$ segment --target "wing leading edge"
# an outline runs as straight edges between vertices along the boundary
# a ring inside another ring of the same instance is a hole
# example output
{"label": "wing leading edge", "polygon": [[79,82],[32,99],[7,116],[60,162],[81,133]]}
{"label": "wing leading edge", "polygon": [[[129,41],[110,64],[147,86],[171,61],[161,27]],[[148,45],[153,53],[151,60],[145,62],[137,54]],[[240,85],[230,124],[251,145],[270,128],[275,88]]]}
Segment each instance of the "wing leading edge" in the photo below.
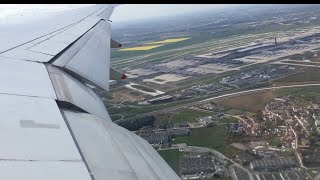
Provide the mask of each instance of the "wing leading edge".
{"label": "wing leading edge", "polygon": [[110,46],[122,46],[109,38],[111,25],[108,21],[114,9],[115,5],[95,5],[36,18],[28,21],[23,16],[8,22],[0,22],[1,31],[0,36],[0,71],[1,75],[0,82],[0,110],[3,117],[0,123],[0,143],[5,144],[0,150],[0,179],[14,180],[23,178],[37,180],[65,180],[73,179],[84,180],[116,179],[149,180],[155,180],[180,179],[154,149],[145,140],[131,132],[111,122],[109,115],[103,103],[96,93],[89,88],[85,83],[91,83],[108,91],[109,78],[118,79],[121,73],[113,70],[110,74]]}

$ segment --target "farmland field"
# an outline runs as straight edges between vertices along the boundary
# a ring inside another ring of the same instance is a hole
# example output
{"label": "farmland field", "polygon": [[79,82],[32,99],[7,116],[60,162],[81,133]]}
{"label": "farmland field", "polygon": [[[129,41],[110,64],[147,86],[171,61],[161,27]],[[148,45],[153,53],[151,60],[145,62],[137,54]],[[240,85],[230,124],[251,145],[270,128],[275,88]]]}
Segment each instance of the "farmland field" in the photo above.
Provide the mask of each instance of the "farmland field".
{"label": "farmland field", "polygon": [[179,174],[180,166],[179,167],[180,162],[180,158],[181,154],[178,150],[160,150],[162,151],[158,151],[158,152],[161,156],[168,164],[177,174]]}
{"label": "farmland field", "polygon": [[172,114],[160,115],[156,116],[155,126],[158,126],[163,125],[167,123],[172,123],[172,124],[176,123],[185,122],[195,122],[197,118],[212,115],[211,113],[207,112],[196,111],[196,110],[185,109],[178,112],[170,113]]}
{"label": "farmland field", "polygon": [[121,51],[133,51],[146,50],[150,50],[161,46],[163,45],[149,45],[147,46],[141,46],[137,47],[125,48],[118,50]]}
{"label": "farmland field", "polygon": [[251,94],[243,95],[218,102],[218,104],[225,105],[223,106],[231,107],[237,109],[253,112],[256,112],[261,109],[269,102],[274,99],[274,95],[272,91],[263,91],[261,92],[253,93]]}
{"label": "farmland field", "polygon": [[195,146],[206,147],[214,149],[220,152],[228,157],[232,157],[233,155],[239,151],[239,150],[236,149],[227,144],[228,135],[226,130],[227,126],[226,124],[222,124],[214,127],[208,127],[191,129],[191,135],[189,136],[181,137],[177,137],[173,143],[187,143],[187,145],[191,146]]}
{"label": "farmland field", "polygon": [[175,38],[173,39],[168,39],[160,41],[153,42],[147,43],[145,44],[160,44],[171,43],[183,41],[188,39],[190,38]]}
{"label": "farmland field", "polygon": [[299,83],[304,82],[302,83],[309,82],[319,82],[320,80],[320,75],[319,77],[320,71],[320,69],[318,68],[308,68],[301,72],[300,72],[296,74],[284,77],[279,79],[275,81],[277,84],[290,83]]}

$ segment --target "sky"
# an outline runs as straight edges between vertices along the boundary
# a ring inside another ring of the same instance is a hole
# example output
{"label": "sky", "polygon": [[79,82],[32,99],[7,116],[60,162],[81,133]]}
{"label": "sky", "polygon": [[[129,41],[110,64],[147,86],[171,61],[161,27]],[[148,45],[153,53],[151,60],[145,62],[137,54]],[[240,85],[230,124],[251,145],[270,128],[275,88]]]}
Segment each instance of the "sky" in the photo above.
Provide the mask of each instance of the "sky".
{"label": "sky", "polygon": [[116,7],[110,19],[113,21],[120,22],[130,21],[134,20],[155,18],[181,14],[194,12],[202,10],[217,9],[219,9],[227,7],[235,6],[236,5],[224,4],[125,4]]}
{"label": "sky", "polygon": [[[162,17],[187,13],[194,12],[201,10],[218,9],[235,6],[237,5],[221,4],[124,4],[116,7],[110,19],[115,22],[127,22],[129,21],[146,19]],[[47,11],[62,11],[67,9],[71,9],[88,6],[90,4],[18,4],[0,4],[0,18],[15,16],[18,14],[22,14],[31,13],[36,10],[44,12]]]}

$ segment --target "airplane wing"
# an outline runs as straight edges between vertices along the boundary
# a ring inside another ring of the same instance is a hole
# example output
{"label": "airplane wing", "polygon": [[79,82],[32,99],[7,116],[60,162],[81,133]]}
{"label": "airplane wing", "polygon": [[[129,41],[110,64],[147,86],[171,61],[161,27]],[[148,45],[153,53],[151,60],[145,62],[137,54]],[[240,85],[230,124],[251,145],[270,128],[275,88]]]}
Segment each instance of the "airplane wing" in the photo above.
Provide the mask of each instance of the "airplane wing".
{"label": "airplane wing", "polygon": [[90,83],[107,90],[109,85],[110,51],[110,22],[108,22],[114,8],[114,5],[94,5],[87,7],[33,17],[21,16],[0,21],[0,112],[1,116],[0,125],[0,179],[13,180],[23,179],[42,180],[100,180],[104,179],[121,180],[127,180],[180,179],[154,149],[143,139],[131,132],[113,123],[103,103],[97,94],[85,84]]}

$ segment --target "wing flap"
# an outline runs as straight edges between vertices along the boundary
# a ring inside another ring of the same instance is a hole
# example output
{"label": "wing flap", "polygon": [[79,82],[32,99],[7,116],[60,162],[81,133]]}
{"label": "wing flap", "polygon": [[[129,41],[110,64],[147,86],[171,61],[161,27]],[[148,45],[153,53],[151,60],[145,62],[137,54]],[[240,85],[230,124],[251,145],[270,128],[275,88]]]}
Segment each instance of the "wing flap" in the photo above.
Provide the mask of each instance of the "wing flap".
{"label": "wing flap", "polygon": [[98,24],[97,24],[67,49],[58,57],[53,61],[53,64],[67,69],[87,80],[104,89],[109,91],[109,78],[110,56],[110,24],[102,19]]}
{"label": "wing flap", "polygon": [[92,91],[89,87],[85,85],[75,78],[71,76],[65,72],[55,67],[51,66],[47,66],[51,80],[52,80],[53,86],[57,95],[57,100],[70,103],[96,116],[110,121],[109,115],[103,103],[98,95]]}
{"label": "wing flap", "polygon": [[[142,180],[146,179],[151,180],[178,180],[180,179],[172,170],[161,157],[152,147],[148,142],[131,132],[111,122],[109,122],[86,113],[74,112],[63,110],[62,113],[66,121],[68,122],[76,140],[79,146],[91,172],[95,179],[105,179],[105,177],[109,177],[111,179],[138,180]],[[112,164],[104,162],[113,162]],[[86,132],[82,130],[86,128]],[[92,141],[93,138],[96,141]],[[144,147],[149,146],[150,148]]]}
{"label": "wing flap", "polygon": [[[62,111],[63,114],[67,122],[69,123],[76,140],[88,165],[89,168],[95,179],[100,180],[108,178],[118,180],[139,180],[136,175],[134,171],[124,156],[123,157],[122,151],[114,142],[113,138],[109,132],[110,127],[106,128],[103,124],[103,122],[108,122],[103,119],[100,119],[88,114],[84,113],[78,113],[67,111]],[[114,124],[112,128],[118,128]],[[84,127],[87,131],[82,131]],[[106,163],[111,162],[113,163]]]}

